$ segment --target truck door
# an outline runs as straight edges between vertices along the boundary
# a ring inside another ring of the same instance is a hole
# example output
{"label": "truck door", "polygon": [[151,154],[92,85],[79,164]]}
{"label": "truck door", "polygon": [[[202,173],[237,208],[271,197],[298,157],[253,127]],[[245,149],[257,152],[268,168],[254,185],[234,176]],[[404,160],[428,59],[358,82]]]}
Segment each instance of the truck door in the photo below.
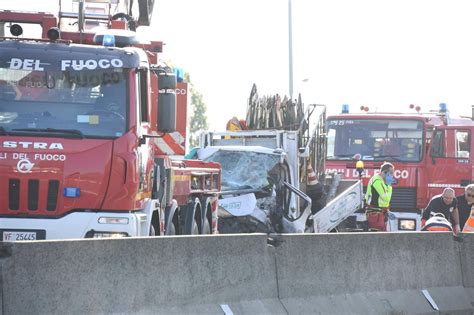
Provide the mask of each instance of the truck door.
{"label": "truck door", "polygon": [[[139,136],[149,133],[150,124],[149,123],[150,114],[149,101],[149,85],[148,68],[140,68],[136,73],[136,123]],[[138,168],[139,191],[147,193],[151,190],[150,183],[150,176],[153,176],[153,155],[151,151],[151,147],[147,141],[140,141],[137,150],[139,170]]]}
{"label": "truck door", "polygon": [[470,144],[470,130],[462,127],[449,127],[446,130],[446,148],[447,146],[446,155],[447,172],[445,173],[446,183],[448,186],[455,189],[457,195],[463,193],[463,187],[472,182],[470,159],[471,151]]}
{"label": "truck door", "polygon": [[456,190],[456,194],[462,193],[463,187],[472,182],[473,169],[472,162],[471,130],[462,128],[447,128],[445,129],[436,129],[433,135],[430,153],[431,162],[428,162],[427,183],[428,187],[429,197],[441,193],[445,187],[450,187]]}
{"label": "truck door", "polygon": [[[455,139],[452,142],[454,146],[453,150],[454,154],[452,161],[452,169],[453,181],[462,187],[466,186],[473,182],[473,173],[474,165],[472,157],[472,148],[471,144],[472,140],[471,134],[471,130],[462,128],[457,128],[452,130],[452,137]],[[463,191],[458,189],[457,193],[461,193]]]}
{"label": "truck door", "polygon": [[426,173],[426,182],[423,183],[423,181],[419,184],[423,185],[423,184],[427,185],[427,190],[428,194],[427,199],[429,200],[433,195],[440,194],[446,185],[447,181],[447,173],[449,170],[449,166],[448,161],[446,157],[446,129],[434,129],[431,141],[431,146],[429,154],[429,160],[427,164]]}

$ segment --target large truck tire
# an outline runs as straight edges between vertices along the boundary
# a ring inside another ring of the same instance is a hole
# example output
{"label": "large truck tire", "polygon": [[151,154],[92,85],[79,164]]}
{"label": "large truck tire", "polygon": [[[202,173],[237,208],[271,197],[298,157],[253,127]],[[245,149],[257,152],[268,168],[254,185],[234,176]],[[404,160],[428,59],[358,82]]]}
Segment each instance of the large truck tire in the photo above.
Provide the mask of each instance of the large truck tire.
{"label": "large truck tire", "polygon": [[150,224],[149,236],[156,236],[156,233],[154,228],[153,225]]}
{"label": "large truck tire", "polygon": [[168,224],[165,231],[165,235],[172,236],[177,234],[176,220],[173,218]]}
{"label": "large truck tire", "polygon": [[181,212],[184,216],[184,235],[196,235],[200,234],[200,227],[198,223],[199,221],[201,208],[201,204],[198,198],[195,198],[194,201],[189,202],[186,206],[181,209]]}
{"label": "large truck tire", "polygon": [[205,218],[203,224],[202,229],[202,233],[200,234],[211,234],[212,230],[211,232],[211,226],[207,218]]}
{"label": "large truck tire", "polygon": [[160,235],[160,228],[159,230],[160,222],[159,213],[158,211],[154,211],[152,215],[151,221],[150,223],[149,236],[156,236],[158,230],[158,235]]}
{"label": "large truck tire", "polygon": [[201,199],[202,213],[202,223],[201,234],[212,234],[212,226],[211,228],[212,222],[212,211],[211,207],[210,198],[206,196]]}
{"label": "large truck tire", "polygon": [[165,209],[165,232],[164,234],[168,236],[176,235],[180,234],[179,225],[179,217],[180,209],[177,205],[176,200],[173,200],[171,206],[167,206]]}

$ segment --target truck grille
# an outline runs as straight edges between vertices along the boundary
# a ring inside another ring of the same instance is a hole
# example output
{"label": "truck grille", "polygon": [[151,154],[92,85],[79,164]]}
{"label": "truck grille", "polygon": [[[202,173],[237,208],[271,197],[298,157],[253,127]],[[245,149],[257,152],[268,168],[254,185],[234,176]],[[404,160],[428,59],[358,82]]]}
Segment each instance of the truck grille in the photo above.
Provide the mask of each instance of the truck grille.
{"label": "truck grille", "polygon": [[9,184],[9,206],[10,210],[18,210],[20,205],[20,180],[16,179],[10,179]]}
{"label": "truck grille", "polygon": [[52,211],[56,210],[58,194],[59,186],[59,181],[55,180],[50,180],[49,183],[47,198],[47,209],[48,211]]}
{"label": "truck grille", "polygon": [[[59,187],[59,180],[40,181],[36,179],[21,180],[17,179],[9,179],[8,206],[9,210],[16,211],[20,210],[20,207],[25,207],[26,205],[28,211],[36,211],[40,210],[55,211],[57,206]],[[41,198],[43,194],[47,198]],[[43,200],[43,204],[40,204],[41,200]]]}
{"label": "truck grille", "polygon": [[39,185],[39,181],[37,180],[29,180],[28,183],[28,209],[34,211],[38,209],[38,205]]}
{"label": "truck grille", "polygon": [[409,211],[411,212],[416,210],[416,188],[405,188],[393,187],[392,198],[391,197],[390,207],[392,211]]}

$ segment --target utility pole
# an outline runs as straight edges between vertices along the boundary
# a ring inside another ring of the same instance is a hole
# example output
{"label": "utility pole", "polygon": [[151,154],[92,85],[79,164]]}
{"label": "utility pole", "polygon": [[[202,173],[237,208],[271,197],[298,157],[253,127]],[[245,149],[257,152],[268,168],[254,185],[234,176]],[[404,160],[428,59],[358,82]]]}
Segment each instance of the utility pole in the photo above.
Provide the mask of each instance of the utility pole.
{"label": "utility pole", "polygon": [[291,100],[293,100],[293,61],[292,40],[292,7],[291,0],[288,0],[288,36],[289,44],[288,42],[289,50],[289,95]]}

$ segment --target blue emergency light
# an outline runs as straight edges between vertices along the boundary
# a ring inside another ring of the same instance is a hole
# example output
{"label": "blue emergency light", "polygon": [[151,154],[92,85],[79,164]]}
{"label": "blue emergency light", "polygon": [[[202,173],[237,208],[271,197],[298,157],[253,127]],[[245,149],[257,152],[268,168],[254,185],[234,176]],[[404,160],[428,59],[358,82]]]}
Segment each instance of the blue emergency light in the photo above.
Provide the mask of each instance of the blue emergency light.
{"label": "blue emergency light", "polygon": [[80,195],[80,188],[70,187],[65,187],[63,191],[63,195],[66,197],[79,197]]}
{"label": "blue emergency light", "polygon": [[342,109],[341,113],[346,114],[350,113],[349,112],[349,106],[348,104],[344,104],[342,105]]}
{"label": "blue emergency light", "polygon": [[174,72],[176,76],[177,80],[177,82],[183,82],[184,80],[184,72],[182,68],[174,68]]}
{"label": "blue emergency light", "polygon": [[115,36],[111,34],[104,34],[103,37],[102,41],[102,45],[106,47],[114,47],[115,45]]}
{"label": "blue emergency light", "polygon": [[447,107],[446,103],[440,103],[439,106],[439,111],[441,112],[445,112],[447,111]]}

